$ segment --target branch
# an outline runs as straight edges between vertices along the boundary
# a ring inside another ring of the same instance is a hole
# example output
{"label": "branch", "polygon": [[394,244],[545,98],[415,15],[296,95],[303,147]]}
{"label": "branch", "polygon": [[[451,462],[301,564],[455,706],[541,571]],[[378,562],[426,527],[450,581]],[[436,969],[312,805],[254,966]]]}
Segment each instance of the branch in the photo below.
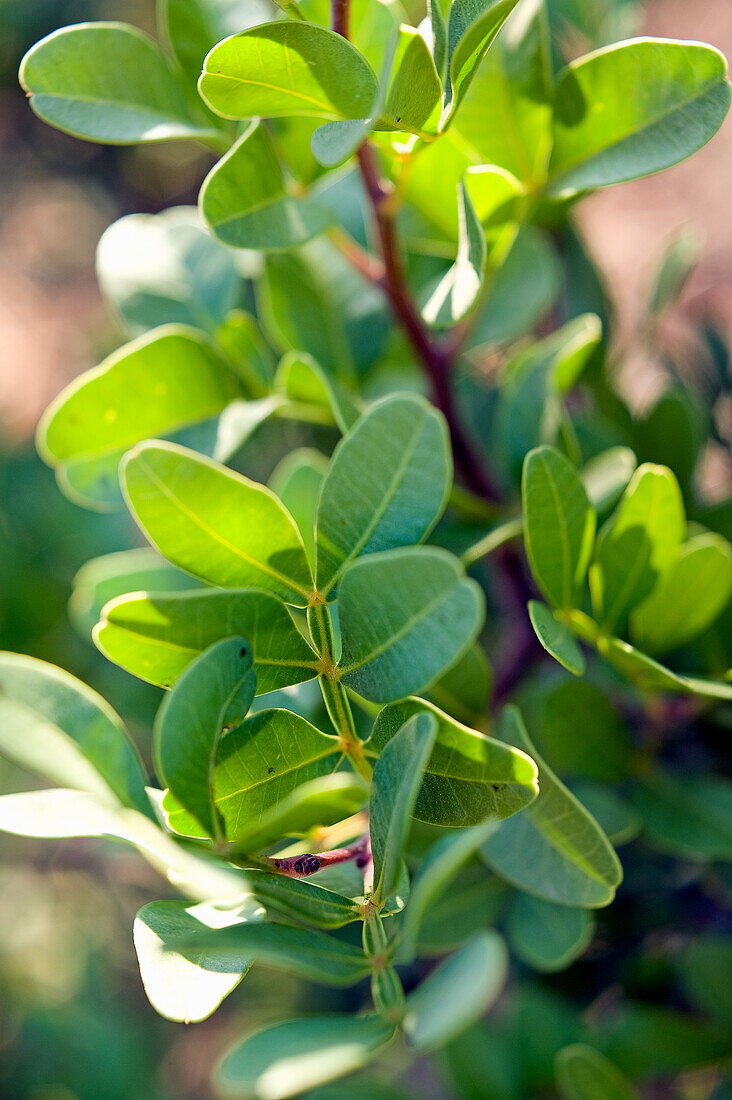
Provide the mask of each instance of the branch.
{"label": "branch", "polygon": [[317,854],[307,853],[285,858],[268,858],[267,862],[276,873],[296,878],[304,878],[316,873],[326,867],[353,860],[360,869],[366,869],[371,859],[369,831],[367,831],[356,841],[346,847]]}

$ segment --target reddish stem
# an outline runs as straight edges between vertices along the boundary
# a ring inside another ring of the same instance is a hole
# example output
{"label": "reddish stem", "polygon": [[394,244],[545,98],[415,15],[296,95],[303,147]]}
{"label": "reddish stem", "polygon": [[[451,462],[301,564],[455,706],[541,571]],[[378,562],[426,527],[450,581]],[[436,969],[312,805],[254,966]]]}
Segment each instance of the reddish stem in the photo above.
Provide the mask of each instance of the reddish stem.
{"label": "reddish stem", "polygon": [[306,853],[281,859],[271,857],[267,860],[275,872],[294,878],[304,878],[316,873],[326,867],[353,860],[360,869],[366,868],[371,859],[369,834],[367,831],[354,843],[346,847],[316,854],[312,853]]}

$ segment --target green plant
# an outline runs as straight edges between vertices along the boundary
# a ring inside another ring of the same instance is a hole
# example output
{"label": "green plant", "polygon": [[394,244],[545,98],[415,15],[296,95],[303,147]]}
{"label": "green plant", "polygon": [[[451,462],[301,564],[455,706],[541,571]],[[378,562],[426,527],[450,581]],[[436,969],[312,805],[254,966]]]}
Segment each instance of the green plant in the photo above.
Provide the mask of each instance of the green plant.
{"label": "green plant", "polygon": [[[186,899],[153,901],[139,912],[133,933],[144,984],[154,1008],[172,1020],[204,1020],[260,961],[333,988],[370,984],[370,1009],[280,1022],[243,1039],[221,1063],[222,1090],[274,1099],[317,1087],[389,1055],[396,1038],[417,1053],[446,1046],[455,1090],[470,1096],[471,1058],[486,1058],[476,1095],[519,1097],[548,1087],[545,1055],[506,1051],[474,1031],[471,1057],[458,1039],[499,997],[509,964],[499,922],[517,959],[540,972],[559,971],[583,954],[593,934],[593,911],[612,902],[623,872],[613,847],[644,830],[657,848],[702,863],[730,858],[730,786],[709,763],[680,779],[663,759],[667,724],[714,720],[732,696],[728,624],[732,552],[693,480],[706,431],[691,396],[672,389],[645,419],[634,418],[614,391],[606,365],[602,291],[572,223],[572,206],[588,191],[664,169],[697,151],[720,127],[731,101],[724,59],[708,45],[638,38],[555,67],[542,0],[433,3],[419,31],[378,0],[291,0],[266,23],[264,3],[162,0],[159,44],[122,23],[83,24],[53,33],[25,56],[20,79],[38,116],[77,137],[116,144],[192,139],[221,155],[202,183],[199,214],[187,208],[121,219],[107,231],[98,248],[99,281],[133,340],[61,393],[39,425],[38,447],[72,500],[101,511],[125,504],[152,548],[94,560],[80,572],[71,608],[104,654],[133,675],[166,689],[153,729],[154,787],[119,717],[96,693],[57,668],[10,652],[0,658],[0,751],[60,786],[0,798],[0,828],[29,836],[109,836],[136,846]],[[674,1057],[646,1065],[633,1046],[560,1026],[556,1086],[564,1097],[635,1095],[625,1076],[665,1076]],[[649,307],[649,325],[682,282],[683,248],[666,263]],[[688,1062],[720,1060],[725,1051],[713,1026],[687,1037]],[[670,1026],[639,1006],[627,1029],[643,1036]],[[426,977],[415,959],[448,954]],[[269,464],[268,487],[243,475]],[[551,334],[525,338],[550,315]],[[579,783],[580,801],[553,769]],[[679,456],[678,476],[657,461]],[[578,681],[543,661],[542,648]]]}

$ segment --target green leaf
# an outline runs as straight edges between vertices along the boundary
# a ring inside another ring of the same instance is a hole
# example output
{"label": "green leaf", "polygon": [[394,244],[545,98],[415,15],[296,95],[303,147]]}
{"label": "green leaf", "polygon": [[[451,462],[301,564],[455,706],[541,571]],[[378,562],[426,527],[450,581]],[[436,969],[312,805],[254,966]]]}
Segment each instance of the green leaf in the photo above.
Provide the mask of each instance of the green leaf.
{"label": "green leaf", "polygon": [[[626,778],[633,765],[633,752],[627,726],[616,709],[609,703],[606,695],[589,681],[570,681],[565,678],[544,694],[541,720],[537,723],[536,738],[539,750],[563,776],[570,775],[615,784]],[[588,715],[593,717],[588,723]]]}
{"label": "green leaf", "polygon": [[[216,341],[233,369],[243,382],[250,397],[264,397],[270,392],[274,367],[274,358],[271,350],[265,341],[262,331],[257,321],[249,314],[242,310],[233,310],[227,316],[225,322],[216,330]],[[228,249],[224,249],[234,262],[241,260]]]}
{"label": "green leaf", "polygon": [[206,122],[205,116],[194,113],[184,88],[154,41],[132,26],[120,23],[95,22],[79,24],[58,30],[38,42],[24,57],[20,71],[20,82],[29,95],[33,111],[46,122],[79,138],[103,143],[118,144],[185,139],[211,140],[218,132]]}
{"label": "green leaf", "polygon": [[251,646],[240,637],[230,637],[216,642],[195,658],[178,679],[172,691],[164,698],[155,720],[153,747],[157,773],[180,803],[214,839],[222,840],[221,820],[215,806],[215,766],[220,740],[227,730],[240,724],[247,715],[255,694],[256,683]]}
{"label": "green leaf", "polygon": [[[387,5],[379,0],[351,0],[349,7],[349,39],[360,53],[367,59],[375,73],[379,72],[390,37],[399,26],[400,22],[406,22],[406,15],[399,3],[394,2]],[[331,9],[330,0],[300,0],[300,6],[306,20],[326,26],[331,25]]]}
{"label": "green leaf", "polygon": [[431,1050],[444,1045],[476,1021],[496,1001],[505,982],[508,969],[508,957],[504,942],[497,932],[490,930],[478,935],[461,949],[443,962],[408,996],[402,1025],[408,1041],[419,1050]]}
{"label": "green leaf", "polygon": [[[435,907],[435,903],[445,894],[462,868],[475,854],[494,829],[494,822],[490,820],[484,824],[445,835],[430,848],[411,885],[409,901],[404,914],[400,932],[399,961],[411,959],[416,953],[420,930],[423,922]],[[485,879],[485,874],[481,871],[481,877]]]}
{"label": "green leaf", "polygon": [[374,868],[373,898],[377,904],[387,899],[399,885],[402,853],[406,842],[423,773],[433,748],[437,731],[437,722],[431,714],[421,713],[409,718],[383,749],[374,767],[369,810],[369,817]]}
{"label": "green leaf", "polygon": [[216,805],[225,823],[226,839],[241,846],[260,826],[260,816],[277,809],[302,783],[334,772],[344,754],[338,738],[324,734],[300,716],[286,710],[270,709],[253,715],[220,741],[214,777]]}
{"label": "green leaf", "polygon": [[695,937],[682,952],[677,962],[677,968],[685,995],[694,1006],[718,1021],[726,1029],[732,1028],[732,990],[728,978],[732,965],[732,942],[722,934],[706,933]]}
{"label": "green leaf", "polygon": [[653,654],[669,652],[678,648],[704,631],[718,616],[728,603],[732,592],[732,548],[722,536],[710,533],[693,537],[682,546],[678,558],[663,576],[650,595],[632,613],[630,623],[632,637],[635,644],[644,651]]}
{"label": "green leaf", "polygon": [[443,110],[440,120],[440,131],[445,130],[468,88],[485,54],[518,1],[516,0],[454,0],[449,11],[447,34],[447,52],[448,74],[445,90]]}
{"label": "green leaf", "polygon": [[327,229],[332,219],[328,210],[309,199],[291,197],[286,190],[284,175],[276,154],[273,142],[263,124],[255,121],[240,137],[225,156],[213,167],[204,181],[198,198],[202,214],[217,240],[232,247],[267,251],[292,248],[304,243]]}
{"label": "green leaf", "polygon": [[605,784],[583,781],[577,781],[573,784],[575,793],[585,807],[597,821],[613,846],[617,847],[627,843],[636,838],[641,830],[641,820],[635,809]]}
{"label": "green leaf", "polygon": [[282,1022],[261,1030],[233,1047],[225,1057],[217,1073],[217,1082],[225,1095],[244,1095],[264,1100],[282,1100],[356,1071],[371,1061],[390,1040],[394,1032],[393,1026],[377,1016],[327,1015]]}
{"label": "green leaf", "polygon": [[583,675],[585,670],[585,659],[569,626],[558,619],[547,605],[532,599],[528,604],[529,617],[536,636],[545,650],[567,670],[578,676]]}
{"label": "green leaf", "polygon": [[189,938],[193,944],[197,934],[204,930],[238,924],[248,919],[257,919],[257,908],[249,903],[244,912],[218,909],[203,903],[189,907],[183,901],[163,900],[146,904],[136,915],[133,927],[133,938],[142,980],[149,1001],[159,1014],[170,1020],[187,1023],[201,1021],[210,1016],[241,981],[251,964],[249,960],[240,965],[232,965],[231,960],[206,950],[197,951],[193,946],[180,953],[166,950],[165,945],[170,940]]}
{"label": "green leaf", "polygon": [[69,617],[79,633],[88,638],[101,615],[102,610],[107,603],[126,593],[147,590],[173,592],[177,590],[194,588],[196,584],[190,577],[173,568],[153,550],[148,547],[108,554],[89,560],[74,577],[72,593],[69,604]]}
{"label": "green leaf", "polygon": [[310,882],[264,871],[247,870],[247,885],[260,903],[292,920],[300,921],[317,927],[329,929],[341,927],[350,922],[362,920],[362,909],[357,903],[341,894]]}
{"label": "green leaf", "polygon": [[24,836],[49,838],[94,837],[117,840],[130,844],[178,891],[198,900],[219,899],[222,903],[241,899],[246,884],[242,876],[185,851],[147,817],[134,810],[110,804],[109,798],[82,791],[56,788],[0,797],[0,830]]}
{"label": "green leaf", "polygon": [[523,809],[537,796],[536,767],[525,754],[501,742],[460,724],[424,700],[412,698],[385,707],[380,712],[366,747],[367,752],[382,752],[409,719],[425,712],[437,721],[436,742],[426,768],[413,816],[428,823],[449,827],[476,825],[487,820],[499,821]]}
{"label": "green leaf", "polygon": [[555,107],[555,137],[550,166],[549,195],[565,197],[587,189],[637,178],[670,167],[694,153],[711,139],[726,116],[731,101],[725,59],[716,49],[698,43],[642,39],[607,47],[572,62],[558,78]]}
{"label": "green leaf", "polygon": [[551,604],[562,610],[569,610],[575,606],[583,583],[592,551],[596,520],[580,477],[569,461],[557,451],[548,447],[540,447],[530,452],[525,458],[522,488],[526,548],[534,577]]}
{"label": "green leaf", "polygon": [[709,775],[685,775],[678,779],[660,772],[645,777],[633,794],[633,803],[641,816],[645,833],[654,845],[680,858],[705,861],[717,859],[732,861],[732,782],[719,776]]}
{"label": "green leaf", "polygon": [[674,1010],[641,1003],[627,1003],[605,1018],[600,1032],[595,1034],[595,1044],[626,1073],[632,1078],[663,1077],[672,1078],[684,1071],[727,1058],[729,1051],[729,1037],[720,1031],[698,1022]]}
{"label": "green leaf", "polygon": [[502,713],[501,732],[505,740],[522,748],[536,760],[539,768],[539,796],[523,812],[501,823],[496,832],[482,847],[481,854],[485,861],[495,872],[520,889],[546,900],[583,908],[595,908],[609,904],[622,878],[622,869],[615,853],[598,824],[541,759],[532,745],[519,714],[514,708],[508,708]]}
{"label": "green leaf", "polygon": [[458,721],[470,726],[480,726],[485,719],[491,689],[492,673],[490,664],[481,646],[477,642],[449,669],[430,687],[426,694],[427,698]]}
{"label": "green leaf", "polygon": [[116,465],[126,450],[139,441],[157,435],[171,434],[189,425],[216,415],[241,393],[239,384],[227,365],[203,334],[181,326],[167,326],[128,344],[95,368],[83,374],[62,391],[45,412],[38,429],[37,444],[42,457],[51,466],[65,470],[92,460],[109,459]]}
{"label": "green leaf", "polygon": [[195,86],[201,71],[205,57],[212,47],[227,35],[264,22],[271,17],[272,9],[267,0],[246,0],[245,5],[239,0],[159,0],[158,22],[169,46],[191,86]]}
{"label": "green leaf", "polygon": [[219,418],[213,455],[216,461],[227,464],[250,439],[262,424],[280,411],[284,401],[278,395],[272,394],[261,399],[247,401],[241,400],[235,401],[228,405]]}
{"label": "green leaf", "polygon": [[328,461],[320,452],[307,448],[299,448],[286,455],[274,470],[269,480],[269,485],[293,517],[302,536],[309,563],[314,574],[315,566],[315,522],[318,501],[324,477],[328,467]]}
{"label": "green leaf", "polygon": [[461,947],[478,933],[498,922],[508,889],[503,882],[494,875],[486,874],[485,868],[476,862],[461,871],[448,890],[427,912],[420,928],[416,950],[419,956],[440,957]]}
{"label": "green leaf", "polygon": [[432,39],[432,52],[436,71],[441,82],[443,82],[445,77],[447,54],[447,27],[441,5],[439,0],[427,0],[427,9]]}
{"label": "green leaf", "polygon": [[317,563],[316,577],[319,591],[325,595],[338,580],[345,566],[355,557],[419,542],[428,534],[443,511],[450,491],[452,471],[450,444],[444,417],[419,396],[396,394],[377,402],[350,430],[336,448],[324,482],[319,502],[316,525]]}
{"label": "green leaf", "polygon": [[302,782],[290,793],[283,796],[272,806],[237,826],[237,850],[250,853],[259,851],[286,836],[307,836],[311,829],[328,826],[345,819],[359,811],[367,800],[368,792],[359,777],[349,772],[338,772]]}
{"label": "green leaf", "polygon": [[312,405],[322,408],[328,412],[341,432],[345,434],[360,417],[360,409],[357,403],[358,398],[325,371],[311,356],[304,352],[290,352],[283,357],[278,366],[274,382],[275,388],[280,389],[292,401],[306,405]]}
{"label": "green leaf", "polygon": [[674,672],[629,644],[617,638],[599,638],[598,643],[598,650],[620,673],[646,691],[665,691],[674,693],[691,694],[710,699],[732,700],[732,684]]}
{"label": "green leaf", "polygon": [[[552,139],[553,62],[551,38],[545,0],[522,0],[520,8],[508,18],[499,36],[480,65],[463,99],[453,124],[461,139],[477,152],[479,163],[500,166],[531,189],[544,182]],[[489,102],[490,112],[484,108]]]}
{"label": "green leaf", "polygon": [[262,25],[233,36],[218,44],[207,56],[199,85],[200,96],[215,113],[231,119],[260,117],[305,116],[330,119],[366,117],[376,92],[376,81],[373,71],[359,52],[341,36],[328,29],[302,21],[286,20]]}
{"label": "green leaf", "polygon": [[475,640],[483,621],[484,605],[482,592],[476,582],[466,578],[457,559],[444,550],[425,547],[371,554],[351,564],[340,582],[338,603],[342,642],[342,653],[338,668],[342,682],[373,702],[388,702],[425,689],[467,651]]}
{"label": "green leaf", "polygon": [[656,274],[649,299],[647,310],[652,317],[657,317],[677,299],[699,262],[705,241],[699,227],[692,225],[685,225],[678,229],[664,249],[660,266]]}
{"label": "green leaf", "polygon": [[637,1100],[638,1093],[616,1066],[597,1051],[583,1044],[575,1044],[559,1051],[556,1058],[556,1079],[562,1100]]}
{"label": "green leaf", "polygon": [[580,472],[590,502],[599,514],[604,514],[615,505],[627,486],[637,466],[636,456],[630,448],[619,446],[604,451],[588,462]]}
{"label": "green leaf", "polygon": [[594,921],[592,915],[585,909],[560,905],[520,892],[515,897],[508,914],[506,931],[512,950],[523,962],[542,973],[551,973],[564,970],[583,954],[591,941],[594,931]]}
{"label": "green leaf", "polygon": [[264,277],[259,286],[261,315],[274,343],[281,351],[306,349],[328,374],[350,382],[353,375],[353,352],[347,328],[354,301],[362,309],[372,289],[324,239],[318,238],[294,252],[268,254],[265,261]]}
{"label": "green leaf", "polygon": [[458,250],[455,262],[442,279],[421,312],[426,322],[435,327],[447,327],[463,319],[473,309],[482,288],[486,262],[487,251],[485,235],[464,181],[458,187],[459,233]]}
{"label": "green leaf", "polygon": [[254,590],[224,592],[206,589],[178,594],[136,593],[120,597],[104,607],[101,620],[94,631],[94,642],[105,656],[141,679],[168,688],[204,649],[239,630],[252,647],[258,695],[312,679],[317,674],[317,657],[295,626],[285,606],[274,595]]}
{"label": "green leaf", "polygon": [[119,717],[102,697],[67,672],[34,658],[12,653],[0,653],[0,752],[24,768],[38,772],[57,784],[92,793],[113,806],[119,802],[151,815],[140,758]]}
{"label": "green leaf", "polygon": [[377,128],[409,131],[418,134],[424,131],[435,132],[437,121],[435,109],[440,102],[442,89],[432,56],[424,39],[415,27],[401,25],[399,32],[399,38],[393,63],[393,75],[387,91],[385,106],[379,108],[381,115]]}
{"label": "green leaf", "polygon": [[133,336],[165,324],[190,325],[214,334],[238,301],[241,283],[234,256],[207,233],[196,207],[173,207],[156,214],[132,214],[118,219],[102,235],[96,251],[96,274],[103,293]]}
{"label": "green leaf", "polygon": [[615,512],[598,536],[595,559],[590,569],[590,586],[596,611],[607,631],[613,631],[624,624],[630,611],[649,595],[676,558],[684,532],[685,522],[683,503],[678,483],[672,472],[664,467],[645,464],[638,468]]}
{"label": "green leaf", "polygon": [[335,987],[355,984],[368,975],[370,968],[368,960],[361,950],[344,941],[317,931],[281,924],[257,923],[243,923],[230,927],[197,934],[195,939],[185,935],[168,941],[167,949],[179,952],[200,945],[201,949],[216,951],[224,961],[241,965],[251,958],[274,968],[284,970],[318,983]]}
{"label": "green leaf", "polygon": [[122,468],[123,487],[133,517],[153,545],[176,566],[215,585],[226,587],[260,587],[298,606],[306,606],[312,586],[310,571],[302,541],[293,520],[270,490],[184,448],[169,444],[141,444],[126,455]]}

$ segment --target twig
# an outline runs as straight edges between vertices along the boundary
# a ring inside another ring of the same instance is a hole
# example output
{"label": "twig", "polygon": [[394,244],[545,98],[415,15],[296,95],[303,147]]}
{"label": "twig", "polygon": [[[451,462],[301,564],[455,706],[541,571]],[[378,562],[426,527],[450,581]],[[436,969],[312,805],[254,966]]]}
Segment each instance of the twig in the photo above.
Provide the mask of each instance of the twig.
{"label": "twig", "polygon": [[326,867],[353,860],[360,869],[366,870],[371,861],[370,838],[367,830],[357,841],[346,847],[322,853],[305,853],[295,856],[280,859],[273,857],[268,858],[267,862],[273,870],[280,874],[295,878],[304,878],[314,874]]}

